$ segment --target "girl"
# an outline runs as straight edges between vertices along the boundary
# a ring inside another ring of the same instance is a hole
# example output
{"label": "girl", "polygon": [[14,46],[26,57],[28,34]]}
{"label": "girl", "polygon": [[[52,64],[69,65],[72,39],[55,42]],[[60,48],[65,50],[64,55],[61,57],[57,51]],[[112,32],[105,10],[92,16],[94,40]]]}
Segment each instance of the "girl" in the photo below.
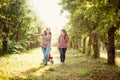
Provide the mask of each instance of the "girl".
{"label": "girl", "polygon": [[67,46],[69,39],[68,35],[65,29],[62,29],[61,31],[61,35],[59,37],[58,46],[60,54],[60,61],[62,65],[65,61],[65,56],[67,48]]}
{"label": "girl", "polygon": [[48,28],[41,34],[34,34],[32,35],[38,36],[42,36],[42,40],[41,45],[44,56],[44,64],[46,67],[48,60],[48,55],[50,51],[51,43],[51,32],[50,28]]}

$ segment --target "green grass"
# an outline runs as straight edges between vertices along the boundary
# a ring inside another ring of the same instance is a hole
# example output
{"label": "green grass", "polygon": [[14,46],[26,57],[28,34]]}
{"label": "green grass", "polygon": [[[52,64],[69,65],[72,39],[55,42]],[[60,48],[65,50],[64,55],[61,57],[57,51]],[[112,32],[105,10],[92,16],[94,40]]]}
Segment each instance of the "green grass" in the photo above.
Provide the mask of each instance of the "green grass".
{"label": "green grass", "polygon": [[59,62],[59,53],[57,49],[56,48],[52,48],[52,54],[54,58],[55,64],[53,65],[50,64],[47,66],[46,67],[41,64],[42,59],[43,57],[42,53],[40,49],[36,49],[26,52],[28,53],[16,54],[10,55],[6,57],[1,57],[0,60],[0,80],[36,80],[119,80],[120,78],[120,68],[115,66],[110,66],[105,64],[106,62],[106,60],[104,59],[93,59],[89,57],[85,56],[87,55],[82,54],[75,50],[68,50],[67,53],[66,57],[66,61],[64,65],[60,65]]}

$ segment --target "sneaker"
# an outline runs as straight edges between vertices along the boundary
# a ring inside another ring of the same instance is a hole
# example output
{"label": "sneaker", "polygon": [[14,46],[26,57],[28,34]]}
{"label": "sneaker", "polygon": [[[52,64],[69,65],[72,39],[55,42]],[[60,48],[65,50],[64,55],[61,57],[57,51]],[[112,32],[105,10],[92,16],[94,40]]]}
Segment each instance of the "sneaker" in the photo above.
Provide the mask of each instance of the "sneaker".
{"label": "sneaker", "polygon": [[65,63],[61,62],[60,65],[63,65]]}
{"label": "sneaker", "polygon": [[47,64],[44,64],[44,66],[47,66]]}

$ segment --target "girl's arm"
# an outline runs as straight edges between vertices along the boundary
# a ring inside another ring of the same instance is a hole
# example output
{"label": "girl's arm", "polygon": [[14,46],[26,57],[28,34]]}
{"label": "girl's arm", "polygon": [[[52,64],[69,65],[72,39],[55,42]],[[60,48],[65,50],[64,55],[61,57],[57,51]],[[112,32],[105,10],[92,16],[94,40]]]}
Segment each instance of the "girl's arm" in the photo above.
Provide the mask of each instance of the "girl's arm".
{"label": "girl's arm", "polygon": [[42,36],[44,34],[33,34],[33,36]]}
{"label": "girl's arm", "polygon": [[58,40],[58,49],[59,49],[60,37],[59,35]]}
{"label": "girl's arm", "polygon": [[60,41],[60,35],[58,38],[58,45]]}
{"label": "girl's arm", "polygon": [[69,37],[67,35],[66,38],[67,44],[69,41]]}

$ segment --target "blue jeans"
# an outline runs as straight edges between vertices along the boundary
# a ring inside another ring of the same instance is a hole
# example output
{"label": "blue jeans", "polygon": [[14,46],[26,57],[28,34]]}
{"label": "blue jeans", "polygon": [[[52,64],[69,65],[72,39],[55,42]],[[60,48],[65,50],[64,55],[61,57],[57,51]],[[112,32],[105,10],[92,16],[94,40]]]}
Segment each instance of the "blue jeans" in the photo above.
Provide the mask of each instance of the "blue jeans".
{"label": "blue jeans", "polygon": [[48,59],[48,55],[50,51],[50,47],[44,48],[43,46],[42,49],[44,57],[44,61],[45,65],[47,65]]}
{"label": "blue jeans", "polygon": [[65,61],[65,56],[67,48],[59,48],[60,56],[60,61],[63,62]]}

